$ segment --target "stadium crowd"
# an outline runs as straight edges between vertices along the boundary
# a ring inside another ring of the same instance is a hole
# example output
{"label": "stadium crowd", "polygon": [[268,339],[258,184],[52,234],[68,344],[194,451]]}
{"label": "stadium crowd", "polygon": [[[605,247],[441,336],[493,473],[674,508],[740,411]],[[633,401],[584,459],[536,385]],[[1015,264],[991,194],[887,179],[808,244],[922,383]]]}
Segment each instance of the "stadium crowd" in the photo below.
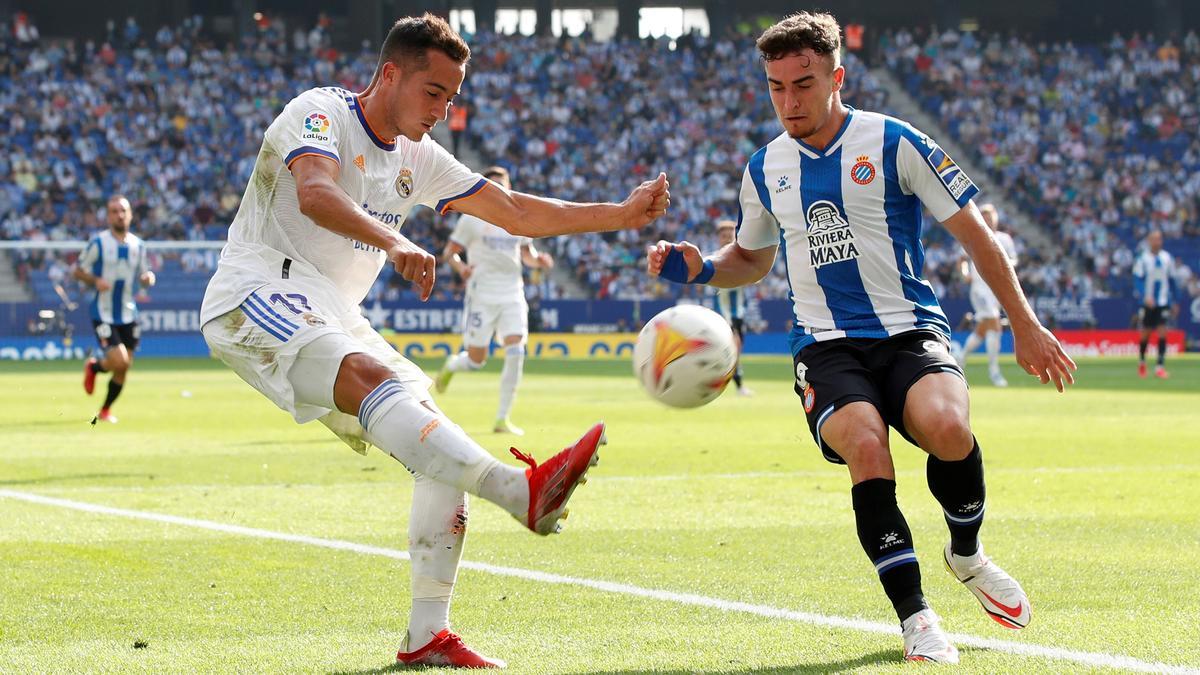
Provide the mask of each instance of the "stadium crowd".
{"label": "stadium crowd", "polygon": [[[223,239],[251,171],[264,129],[287,100],[309,87],[328,84],[359,90],[368,82],[378,55],[367,45],[354,54],[332,48],[326,18],[292,32],[266,19],[239,44],[216,44],[200,17],[146,31],[133,20],[111,21],[97,40],[45,39],[26,15],[5,26],[0,46],[0,238],[37,241],[81,239],[102,228],[104,196],[117,190],[131,197],[137,233],[150,240]],[[1200,182],[1196,84],[1200,77],[1200,41],[1192,34],[1178,44],[1137,37],[1098,47],[1048,46],[954,32],[888,33],[877,50],[920,99],[1039,222],[1059,235],[1063,251],[1023,251],[1022,281],[1035,294],[1093,295],[1128,291],[1129,269],[1138,239],[1149,226],[1162,227],[1170,237],[1196,237]],[[581,201],[621,199],[636,182],[663,169],[672,179],[673,209],[650,230],[564,238],[545,244],[594,298],[645,298],[698,291],[656,284],[639,271],[645,242],[684,238],[715,249],[714,222],[736,215],[736,193],[747,156],[778,133],[751,36],[702,37],[616,42],[480,34],[469,36],[474,52],[460,102],[470,113],[466,141],[484,161],[509,167],[516,188]],[[927,227],[926,276],[941,295],[965,296],[957,265],[960,250],[940,227]],[[844,101],[856,107],[887,112],[887,92],[851,53]],[[440,251],[454,223],[421,208],[405,224],[405,234],[430,251]],[[62,278],[66,260],[23,253],[17,264],[23,279],[35,270]],[[385,273],[367,300],[409,297],[408,285]],[[787,281],[779,268],[755,290],[760,298],[786,297]],[[180,261],[182,269],[202,274],[212,267],[213,252],[188,252]],[[435,298],[460,297],[461,286],[444,265]],[[562,291],[547,274],[537,276],[530,295],[554,298]],[[1069,256],[1087,260],[1082,273],[1072,275]],[[44,104],[30,109],[30,94]]]}
{"label": "stadium crowd", "polygon": [[[1080,274],[1052,263],[1028,281],[1083,296],[1131,294],[1131,270],[1140,240],[1152,229],[1161,229],[1184,264],[1195,265],[1200,257],[1200,37],[1192,31],[1181,37],[1158,39],[1151,35],[1113,36],[1107,44],[1037,43],[992,33],[961,33],[951,30],[888,33],[877,49],[915,97],[989,171],[998,184],[1063,246],[1056,256],[1081,262]],[[1181,265],[1181,285],[1200,295],[1200,280]]]}

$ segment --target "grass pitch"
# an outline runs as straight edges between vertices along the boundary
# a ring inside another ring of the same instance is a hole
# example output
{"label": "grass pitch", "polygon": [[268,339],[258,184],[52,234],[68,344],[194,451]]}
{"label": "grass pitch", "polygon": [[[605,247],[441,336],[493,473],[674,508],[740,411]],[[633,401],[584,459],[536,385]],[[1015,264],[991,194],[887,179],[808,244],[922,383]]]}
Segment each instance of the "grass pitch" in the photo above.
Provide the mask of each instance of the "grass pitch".
{"label": "grass pitch", "polygon": [[[808,433],[785,359],[760,359],[748,363],[749,400],[728,394],[704,409],[675,412],[647,400],[622,362],[529,362],[513,417],[529,434],[519,441],[490,433],[498,381],[495,362],[482,374],[459,374],[438,403],[498,457],[514,442],[541,458],[574,439],[594,420],[606,420],[610,439],[590,483],[576,494],[564,534],[541,540],[481,499],[474,502],[465,560],[818,615],[892,624],[895,618],[855,537],[846,470],[823,462]],[[1200,670],[1196,561],[1200,561],[1200,359],[1173,359],[1171,381],[1138,380],[1131,360],[1084,361],[1076,388],[1061,396],[1010,367],[1006,391],[987,386],[982,362],[971,363],[973,422],[987,461],[989,506],[982,537],[989,553],[1023,583],[1034,605],[1033,624],[1019,634],[994,625],[939,564],[946,533],[937,505],[925,487],[923,454],[894,437],[901,504],[914,533],[928,597],[950,631],[1003,642],[998,650],[965,646],[958,672],[1075,672],[1148,662]],[[389,672],[407,620],[408,569],[402,560],[33,503],[0,494],[0,672]],[[318,424],[299,426],[217,363],[145,360],[137,363],[115,412],[120,424],[88,426],[99,401],[81,393],[78,363],[0,364],[0,489],[403,550],[412,484],[400,465],[377,451],[365,458],[350,452]],[[465,569],[460,574],[452,620],[468,643],[522,673],[905,672],[899,636],[765,616],[718,605],[707,607]],[[1016,644],[1089,652],[1073,661],[1019,653]]]}

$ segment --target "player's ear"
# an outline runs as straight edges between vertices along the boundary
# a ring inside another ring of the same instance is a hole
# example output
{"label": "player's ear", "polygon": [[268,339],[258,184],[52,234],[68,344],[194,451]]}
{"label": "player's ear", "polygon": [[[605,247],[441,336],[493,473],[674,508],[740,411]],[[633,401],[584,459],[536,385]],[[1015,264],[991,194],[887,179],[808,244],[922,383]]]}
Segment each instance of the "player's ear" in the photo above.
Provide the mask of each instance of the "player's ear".
{"label": "player's ear", "polygon": [[833,91],[840,91],[844,83],[845,69],[843,65],[839,65],[833,69]]}

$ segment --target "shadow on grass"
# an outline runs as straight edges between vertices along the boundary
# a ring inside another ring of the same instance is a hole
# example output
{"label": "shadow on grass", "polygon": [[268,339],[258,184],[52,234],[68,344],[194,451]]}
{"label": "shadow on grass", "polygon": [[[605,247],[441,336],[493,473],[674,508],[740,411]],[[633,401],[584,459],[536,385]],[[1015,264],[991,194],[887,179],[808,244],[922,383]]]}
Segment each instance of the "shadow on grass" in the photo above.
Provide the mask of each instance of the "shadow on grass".
{"label": "shadow on grass", "polygon": [[117,479],[131,479],[154,480],[154,474],[127,473],[89,473],[87,474],[75,474],[13,480],[0,480],[0,486],[37,485],[76,481],[108,480]]}
{"label": "shadow on grass", "polygon": [[[782,675],[794,673],[831,673],[851,671],[868,666],[899,663],[899,649],[881,650],[855,657],[828,661],[750,668],[740,668],[715,665],[711,668],[670,670],[641,669],[588,671],[588,675],[691,675],[695,673],[705,673],[729,675],[747,674],[764,675]],[[393,663],[376,669],[349,671],[333,671],[330,675],[373,675],[397,672],[418,672],[436,669],[430,666],[408,667]]]}

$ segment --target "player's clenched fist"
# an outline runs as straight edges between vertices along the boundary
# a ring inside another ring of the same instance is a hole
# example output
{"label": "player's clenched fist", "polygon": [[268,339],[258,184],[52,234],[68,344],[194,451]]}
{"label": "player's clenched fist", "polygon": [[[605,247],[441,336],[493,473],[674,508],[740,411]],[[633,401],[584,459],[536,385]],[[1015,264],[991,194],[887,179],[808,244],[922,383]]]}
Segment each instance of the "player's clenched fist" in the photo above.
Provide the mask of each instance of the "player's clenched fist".
{"label": "player's clenched fist", "polygon": [[654,277],[663,276],[664,266],[671,266],[682,265],[686,267],[686,279],[690,280],[700,273],[703,266],[703,258],[698,248],[694,245],[686,241],[675,243],[660,240],[657,244],[647,247],[647,272]]}
{"label": "player's clenched fist", "polygon": [[644,182],[635,189],[625,201],[624,205],[630,213],[629,228],[637,228],[646,225],[664,214],[670,203],[669,183],[665,173],[660,173],[656,179]]}
{"label": "player's clenched fist", "polygon": [[418,285],[421,290],[421,300],[425,301],[430,297],[435,279],[436,263],[435,257],[406,239],[402,240],[387,250],[387,258],[397,272],[406,280]]}

